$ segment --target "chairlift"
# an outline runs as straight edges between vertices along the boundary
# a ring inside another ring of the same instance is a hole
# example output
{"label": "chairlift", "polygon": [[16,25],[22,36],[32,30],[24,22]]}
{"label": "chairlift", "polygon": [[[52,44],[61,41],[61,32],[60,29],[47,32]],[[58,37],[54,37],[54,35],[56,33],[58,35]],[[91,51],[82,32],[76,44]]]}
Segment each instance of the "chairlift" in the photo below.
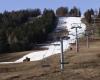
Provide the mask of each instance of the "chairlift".
{"label": "chairlift", "polygon": [[42,66],[42,67],[46,68],[44,67],[50,67],[51,66],[47,61],[47,59],[43,61]]}
{"label": "chairlift", "polygon": [[48,68],[51,66],[48,62],[47,58],[44,59],[44,57],[41,63],[41,67],[45,68],[49,67]]}
{"label": "chairlift", "polygon": [[42,63],[41,62],[42,67],[46,68],[44,67],[50,67],[50,64],[46,61],[48,61],[46,57],[45,59],[45,56],[47,52],[46,50],[46,52],[43,56]]}
{"label": "chairlift", "polygon": [[70,37],[66,36],[66,40],[70,39]]}
{"label": "chairlift", "polygon": [[71,38],[67,36],[63,36],[62,38],[67,40]]}
{"label": "chairlift", "polygon": [[[45,59],[45,56],[48,50],[47,50],[45,54],[43,56],[42,67],[45,68],[49,68],[51,66],[48,61],[46,57]],[[56,49],[54,48],[52,53],[52,55],[54,51]],[[56,46],[55,45],[55,47],[56,47]]]}

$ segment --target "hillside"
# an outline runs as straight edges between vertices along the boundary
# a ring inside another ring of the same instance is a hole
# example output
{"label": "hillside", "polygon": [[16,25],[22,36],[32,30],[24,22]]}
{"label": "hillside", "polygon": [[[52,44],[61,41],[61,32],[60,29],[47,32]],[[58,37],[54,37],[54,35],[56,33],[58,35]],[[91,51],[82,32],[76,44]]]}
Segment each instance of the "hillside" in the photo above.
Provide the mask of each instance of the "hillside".
{"label": "hillside", "polygon": [[[75,35],[76,37],[75,33],[76,34],[80,37],[83,36],[79,34],[83,34],[85,33],[86,25],[80,20],[83,18],[79,17],[59,17],[58,19],[58,23],[56,28],[53,33],[55,34],[51,35],[53,38],[54,36],[53,40],[55,40],[50,43],[45,45],[46,46],[41,46],[43,49],[43,47],[48,49],[46,50],[35,51],[28,53],[30,54],[25,55],[22,57],[21,57],[18,59],[14,61],[8,62],[9,61],[5,62],[1,62],[4,63],[16,63],[23,62],[23,59],[24,61],[27,57],[30,58],[30,61],[34,61],[41,60],[52,55],[54,55],[60,53],[61,53],[61,49],[60,45],[61,47],[60,39],[61,37],[65,37],[63,40],[63,50],[65,51],[69,48],[70,44],[71,43],[75,43]],[[80,28],[78,28],[76,27],[80,26]],[[68,35],[69,39],[67,39],[67,37]],[[77,28],[77,32],[76,30],[75,28]],[[33,46],[35,46],[34,43]],[[64,33],[63,31],[64,29]],[[55,45],[56,44],[58,45]]]}
{"label": "hillside", "polygon": [[[3,64],[1,65],[0,63],[0,80],[67,80],[65,79],[70,80],[100,80],[100,48],[99,50],[100,44],[100,40],[95,40],[90,42],[90,48],[87,48],[85,44],[85,41],[81,41],[80,46],[80,51],[79,53],[75,53],[75,47],[73,44],[73,49],[74,50],[65,52],[65,62],[68,64],[65,64],[65,68],[63,72],[61,74],[60,70],[59,59],[59,55],[55,55],[50,57],[45,60],[47,62],[44,62],[44,60],[40,61],[32,62],[28,62],[16,64]],[[42,67],[43,62],[44,63],[46,64],[50,63],[50,66],[48,67]]]}

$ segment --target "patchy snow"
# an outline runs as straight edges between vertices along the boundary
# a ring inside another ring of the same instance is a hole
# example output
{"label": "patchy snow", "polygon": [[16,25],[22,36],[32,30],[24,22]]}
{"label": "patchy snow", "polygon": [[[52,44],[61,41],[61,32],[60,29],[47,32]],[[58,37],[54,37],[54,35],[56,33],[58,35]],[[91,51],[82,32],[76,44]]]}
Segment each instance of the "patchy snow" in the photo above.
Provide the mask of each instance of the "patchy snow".
{"label": "patchy snow", "polygon": [[[31,54],[26,55],[20,59],[14,62],[23,62],[23,61],[26,57],[30,58],[30,61],[34,61],[41,60],[52,55],[59,53],[61,53],[61,52],[60,48],[61,50],[60,46],[61,48],[60,44],[61,45],[60,42],[55,42],[50,44],[58,44],[60,45],[52,45],[48,46],[48,50],[39,51],[30,53]],[[63,47],[64,45],[64,52],[67,48],[68,50],[69,44],[66,40],[62,41],[64,42]]]}
{"label": "patchy snow", "polygon": [[[85,32],[86,26],[85,24],[81,22],[81,17],[61,17],[59,18],[60,24],[58,24],[57,29],[59,27],[63,27],[67,29],[68,29],[69,33],[69,35],[67,35],[71,38],[68,40],[63,40],[63,45],[64,51],[67,50],[70,45],[69,43],[75,43],[75,32],[76,34],[75,29],[70,29],[74,26],[75,27],[80,26],[83,28],[79,29],[78,30],[78,34],[83,33]],[[32,52],[30,53],[17,60],[14,62],[1,62],[0,64],[14,63],[18,63],[23,62],[23,61],[26,57],[30,58],[30,61],[34,61],[41,60],[52,55],[56,54],[61,53],[61,46],[60,45],[61,45],[60,42],[55,42],[50,44],[59,44],[59,45],[53,45],[45,46],[49,49],[47,50]]]}

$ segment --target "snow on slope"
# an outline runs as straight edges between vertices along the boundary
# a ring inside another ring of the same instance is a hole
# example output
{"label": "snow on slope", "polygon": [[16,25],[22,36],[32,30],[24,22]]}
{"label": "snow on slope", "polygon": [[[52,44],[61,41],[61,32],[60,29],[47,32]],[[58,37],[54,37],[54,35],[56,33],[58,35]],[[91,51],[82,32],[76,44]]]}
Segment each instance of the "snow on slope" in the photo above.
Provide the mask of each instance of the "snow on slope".
{"label": "snow on slope", "polygon": [[[48,50],[41,51],[33,52],[27,55],[26,55],[22,58],[16,61],[17,62],[22,62],[24,58],[25,59],[27,57],[29,57],[31,61],[35,61],[40,60],[44,58],[48,57],[55,54],[60,53],[61,49],[60,51],[60,42],[55,42],[51,44],[59,44],[59,46],[52,45],[48,46]],[[67,47],[68,49],[69,45],[65,39],[64,41],[64,49],[65,51]]]}
{"label": "snow on slope", "polygon": [[[60,45],[61,45],[60,42],[55,42],[52,44],[60,44],[58,46],[53,45],[49,45],[48,48],[48,50],[38,51],[30,53],[27,55],[26,55],[19,59],[14,62],[4,62],[0,63],[0,64],[5,63],[16,63],[23,62],[23,61],[26,57],[30,58],[31,61],[43,60],[42,59],[50,56],[56,54],[61,53],[61,49]],[[81,22],[81,17],[60,17],[59,20],[60,23],[65,23],[63,24],[58,24],[57,28],[62,27],[66,28],[66,30],[67,28],[69,32],[70,30],[69,34],[75,34],[76,33],[75,29],[70,29],[74,26],[75,27],[80,26],[83,28],[79,29],[78,28],[78,33],[84,33],[86,26],[86,25]],[[71,35],[67,35],[71,38],[68,40],[64,40],[63,43],[64,51],[67,50],[70,45],[69,43],[75,43],[75,36]],[[75,23],[74,25],[72,24]]]}

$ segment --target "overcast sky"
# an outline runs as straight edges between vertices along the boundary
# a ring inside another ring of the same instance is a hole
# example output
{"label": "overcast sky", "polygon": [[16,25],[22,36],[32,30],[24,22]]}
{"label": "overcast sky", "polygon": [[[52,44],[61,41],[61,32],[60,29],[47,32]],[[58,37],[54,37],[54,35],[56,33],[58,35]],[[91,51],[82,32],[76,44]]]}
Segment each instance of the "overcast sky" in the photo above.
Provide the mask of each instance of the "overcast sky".
{"label": "overcast sky", "polygon": [[86,10],[91,8],[95,9],[98,8],[96,9],[100,8],[100,0],[0,0],[0,12],[4,12],[6,9],[8,11],[17,10],[30,8],[34,9],[35,8],[40,8],[42,11],[44,8],[48,8],[56,10],[58,7],[64,6],[65,8],[65,6],[71,8],[74,6],[77,6],[79,8],[81,8],[79,9],[83,12],[86,11]]}

